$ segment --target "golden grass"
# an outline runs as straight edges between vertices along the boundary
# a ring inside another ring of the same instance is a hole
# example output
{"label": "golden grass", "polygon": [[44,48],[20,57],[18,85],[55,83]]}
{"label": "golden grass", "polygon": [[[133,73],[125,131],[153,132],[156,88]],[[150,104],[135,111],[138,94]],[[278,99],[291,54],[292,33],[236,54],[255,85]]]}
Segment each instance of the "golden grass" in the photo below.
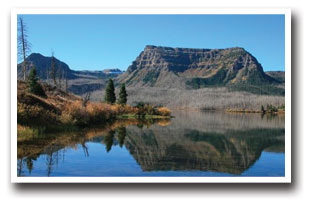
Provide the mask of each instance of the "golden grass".
{"label": "golden grass", "polygon": [[261,113],[261,111],[257,110],[242,109],[228,109],[224,111],[228,112],[243,113]]}
{"label": "golden grass", "polygon": [[158,125],[163,127],[168,126],[172,123],[171,122],[170,119],[162,119],[156,123],[158,124]]}
{"label": "golden grass", "polygon": [[38,130],[36,130],[27,126],[22,126],[24,125],[17,124],[17,139],[18,141],[22,141],[26,139],[32,138],[36,135],[38,134]]}
{"label": "golden grass", "polygon": [[152,106],[148,105],[142,108],[139,108],[126,105],[124,106],[117,104],[112,105],[104,103],[98,102],[90,102],[84,107],[81,101],[76,101],[66,104],[61,114],[60,121],[63,123],[70,123],[78,125],[87,125],[93,123],[97,123],[107,121],[111,119],[115,119],[118,116],[126,118],[136,117],[143,111],[146,115],[169,116],[170,118],[171,111],[167,108],[163,107],[155,108]]}
{"label": "golden grass", "polygon": [[18,99],[17,109],[18,123],[24,125],[28,125],[50,127],[68,126],[68,128],[72,126],[83,126],[101,124],[116,118],[118,115],[127,115],[141,118],[147,115],[170,116],[171,112],[168,108],[159,108],[149,105],[145,105],[142,107],[133,107],[128,105],[110,104],[99,102],[93,102],[89,101],[85,106],[82,99],[54,88],[48,85],[44,85],[43,88],[48,97],[43,98],[27,92],[25,89],[25,84],[22,82],[18,82],[18,90],[17,101]]}
{"label": "golden grass", "polygon": [[17,102],[17,114],[18,120],[25,123],[29,122],[36,121],[37,124],[39,124],[43,122],[55,122],[57,118],[57,114],[50,110],[47,110],[41,106],[37,105],[31,105]]}
{"label": "golden grass", "polygon": [[158,115],[165,116],[171,116],[171,112],[168,108],[164,107],[159,107],[158,109],[157,107]]}

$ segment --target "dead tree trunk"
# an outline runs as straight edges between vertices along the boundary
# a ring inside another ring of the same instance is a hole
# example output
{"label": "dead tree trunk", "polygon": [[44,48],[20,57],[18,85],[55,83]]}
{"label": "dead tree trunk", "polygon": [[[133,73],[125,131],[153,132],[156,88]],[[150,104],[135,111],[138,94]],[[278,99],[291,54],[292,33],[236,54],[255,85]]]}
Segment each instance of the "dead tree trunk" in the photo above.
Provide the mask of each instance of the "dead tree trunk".
{"label": "dead tree trunk", "polygon": [[30,50],[30,44],[27,39],[26,27],[25,25],[22,17],[20,17],[19,20],[19,32],[18,43],[19,55],[21,55],[23,60],[22,66],[23,76],[23,80],[26,80],[27,66],[27,55]]}
{"label": "dead tree trunk", "polygon": [[68,74],[66,69],[65,73],[64,78],[65,76],[65,91],[67,94],[68,90]]}
{"label": "dead tree trunk", "polygon": [[87,92],[85,96],[83,97],[82,104],[83,107],[86,107],[88,102],[89,102],[90,98],[91,92]]}
{"label": "dead tree trunk", "polygon": [[47,66],[46,73],[46,82],[49,83],[49,72],[50,74],[49,69]]}
{"label": "dead tree trunk", "polygon": [[56,77],[56,68],[55,64],[56,66],[55,61],[54,53],[52,50],[51,65],[51,78],[53,81],[54,86],[58,87],[57,86]]}

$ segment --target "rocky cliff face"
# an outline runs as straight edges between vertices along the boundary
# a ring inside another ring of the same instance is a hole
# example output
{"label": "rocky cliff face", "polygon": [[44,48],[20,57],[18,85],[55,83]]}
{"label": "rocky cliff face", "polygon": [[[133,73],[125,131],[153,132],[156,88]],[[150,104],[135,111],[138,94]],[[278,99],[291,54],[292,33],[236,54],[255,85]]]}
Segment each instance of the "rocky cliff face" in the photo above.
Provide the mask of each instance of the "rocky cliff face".
{"label": "rocky cliff face", "polygon": [[201,88],[211,86],[220,86],[231,85],[241,83],[256,85],[264,84],[277,83],[277,80],[265,74],[262,67],[258,62],[255,57],[242,48],[214,49],[201,49],[177,48],[150,46],[146,46],[144,50],[128,68],[128,69],[118,80],[126,83],[130,86],[152,86],[161,87],[194,88]]}

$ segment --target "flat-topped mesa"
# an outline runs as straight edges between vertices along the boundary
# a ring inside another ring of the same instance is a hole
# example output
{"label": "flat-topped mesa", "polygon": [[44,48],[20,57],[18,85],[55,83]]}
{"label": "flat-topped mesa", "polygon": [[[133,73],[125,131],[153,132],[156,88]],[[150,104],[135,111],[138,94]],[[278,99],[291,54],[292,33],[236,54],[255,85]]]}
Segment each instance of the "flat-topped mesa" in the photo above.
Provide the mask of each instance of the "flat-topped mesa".
{"label": "flat-topped mesa", "polygon": [[277,82],[276,80],[265,74],[261,65],[254,56],[253,56],[243,48],[237,47],[222,49],[206,49],[184,48],[177,48],[157,46],[147,45],[137,58],[132,63],[124,74],[117,79],[121,82],[125,82],[128,86],[148,86],[182,88],[199,88],[213,86],[224,86],[238,83],[258,85]]}
{"label": "flat-topped mesa", "polygon": [[[143,67],[141,68],[147,67],[151,65],[155,65],[158,67],[162,67],[167,66],[171,68],[169,70],[181,72],[180,71],[186,70],[187,64],[189,68],[198,67],[203,67],[205,64],[205,62],[213,62],[208,60],[219,59],[223,56],[230,52],[236,54],[246,54],[246,51],[242,48],[215,49],[205,49],[183,48],[176,48],[157,46],[146,46],[144,50],[137,58],[129,68],[129,71],[132,71],[136,69],[136,67]],[[176,65],[182,65],[178,69]],[[163,64],[162,66],[158,64]]]}
{"label": "flat-topped mesa", "polygon": [[177,47],[173,48],[175,47],[158,46],[152,45],[146,45],[144,49],[145,50],[155,50],[153,49],[161,50],[159,49],[164,50],[183,50],[187,51],[185,50],[192,51],[202,51],[219,50],[224,50],[235,49],[244,50],[244,48],[236,46],[237,47],[223,48],[216,48],[212,49],[206,48],[191,48]]}
{"label": "flat-topped mesa", "polygon": [[207,53],[211,51],[215,52],[226,51],[242,51],[246,52],[246,50],[244,48],[240,47],[234,47],[222,49],[215,49],[197,48],[191,48],[175,47],[177,48],[169,47],[160,46],[150,45],[145,46],[143,53],[144,52],[150,51],[163,52],[176,52],[193,53]]}

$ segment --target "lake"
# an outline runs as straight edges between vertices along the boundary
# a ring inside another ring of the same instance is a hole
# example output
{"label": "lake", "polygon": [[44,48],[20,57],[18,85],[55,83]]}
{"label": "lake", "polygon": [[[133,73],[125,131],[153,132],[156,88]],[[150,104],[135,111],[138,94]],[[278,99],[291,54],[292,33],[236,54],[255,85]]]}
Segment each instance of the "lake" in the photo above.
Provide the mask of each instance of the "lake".
{"label": "lake", "polygon": [[215,112],[176,111],[172,113],[176,118],[159,120],[118,120],[108,125],[94,128],[84,129],[74,132],[52,133],[43,133],[18,139],[17,176],[43,177],[84,176],[104,177],[111,176],[173,176],[177,177],[184,176],[188,177],[195,176],[199,177],[234,176],[264,176],[281,177],[285,176],[285,116],[270,116],[258,114],[242,114]]}

